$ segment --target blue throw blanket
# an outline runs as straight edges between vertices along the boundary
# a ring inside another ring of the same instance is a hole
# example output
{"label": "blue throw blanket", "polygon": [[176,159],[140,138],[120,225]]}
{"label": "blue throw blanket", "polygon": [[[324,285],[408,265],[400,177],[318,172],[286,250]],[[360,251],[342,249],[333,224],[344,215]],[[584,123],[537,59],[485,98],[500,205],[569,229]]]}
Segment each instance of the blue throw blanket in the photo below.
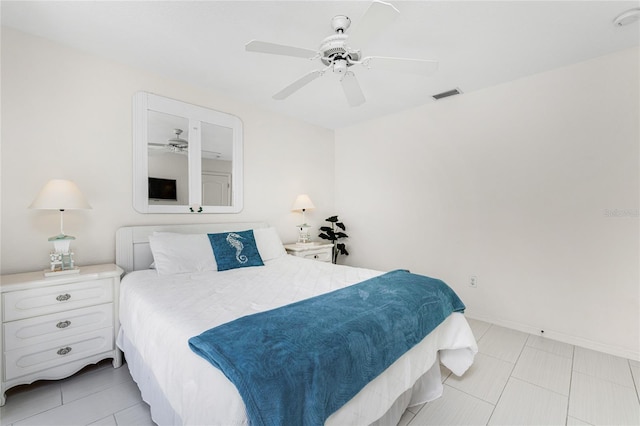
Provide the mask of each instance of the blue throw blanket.
{"label": "blue throw blanket", "polygon": [[403,354],[419,342],[453,312],[462,312],[466,308],[455,293],[442,281],[400,270],[396,270],[345,288],[269,311],[243,317],[209,330],[188,340],[191,349],[218,368],[234,383],[243,399],[251,425],[322,425],[329,416],[352,398],[369,382],[381,373]]}

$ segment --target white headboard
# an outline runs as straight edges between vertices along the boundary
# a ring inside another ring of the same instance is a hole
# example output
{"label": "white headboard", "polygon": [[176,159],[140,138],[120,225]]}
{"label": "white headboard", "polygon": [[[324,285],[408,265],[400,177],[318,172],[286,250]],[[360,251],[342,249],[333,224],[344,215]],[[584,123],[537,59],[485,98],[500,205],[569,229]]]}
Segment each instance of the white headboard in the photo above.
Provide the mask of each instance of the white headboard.
{"label": "white headboard", "polygon": [[144,269],[148,269],[153,261],[153,257],[149,246],[148,237],[157,231],[164,232],[171,232],[196,234],[203,233],[215,233],[233,231],[238,231],[268,227],[269,225],[264,222],[240,222],[238,223],[220,223],[198,224],[166,225],[135,226],[123,227],[117,230],[116,235],[116,264],[122,268],[126,273],[137,270]]}

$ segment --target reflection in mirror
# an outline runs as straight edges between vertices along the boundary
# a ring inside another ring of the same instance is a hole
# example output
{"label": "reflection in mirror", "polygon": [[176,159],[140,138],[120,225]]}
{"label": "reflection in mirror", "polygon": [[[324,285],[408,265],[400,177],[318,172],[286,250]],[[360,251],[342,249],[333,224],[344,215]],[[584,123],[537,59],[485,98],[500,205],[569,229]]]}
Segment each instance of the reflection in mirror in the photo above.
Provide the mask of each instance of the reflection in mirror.
{"label": "reflection in mirror", "polygon": [[210,123],[203,123],[202,128],[202,164],[201,168],[202,172],[202,197],[204,205],[219,206],[229,206],[231,202],[231,188],[232,166],[233,162],[232,155],[232,129],[214,125]]}
{"label": "reflection in mirror", "polygon": [[238,117],[144,92],[138,92],[134,98],[134,207],[142,213],[188,213],[192,212],[217,213],[238,213],[242,208],[242,124]]}
{"label": "reflection in mirror", "polygon": [[188,122],[186,118],[155,111],[148,111],[148,175],[149,179],[148,196],[148,204],[153,205],[187,205],[189,201],[188,147],[188,133],[181,129],[188,129]]}

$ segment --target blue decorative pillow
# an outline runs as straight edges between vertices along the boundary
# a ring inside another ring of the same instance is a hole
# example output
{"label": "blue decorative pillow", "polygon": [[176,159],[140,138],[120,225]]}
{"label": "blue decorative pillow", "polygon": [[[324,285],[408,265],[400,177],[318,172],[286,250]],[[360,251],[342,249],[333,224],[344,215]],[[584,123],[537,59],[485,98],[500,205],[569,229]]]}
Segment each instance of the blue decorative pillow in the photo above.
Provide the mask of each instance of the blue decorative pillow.
{"label": "blue decorative pillow", "polygon": [[246,230],[248,231],[228,232],[208,235],[216,261],[218,271],[233,269],[238,268],[264,265],[256,244],[254,235],[252,230]]}

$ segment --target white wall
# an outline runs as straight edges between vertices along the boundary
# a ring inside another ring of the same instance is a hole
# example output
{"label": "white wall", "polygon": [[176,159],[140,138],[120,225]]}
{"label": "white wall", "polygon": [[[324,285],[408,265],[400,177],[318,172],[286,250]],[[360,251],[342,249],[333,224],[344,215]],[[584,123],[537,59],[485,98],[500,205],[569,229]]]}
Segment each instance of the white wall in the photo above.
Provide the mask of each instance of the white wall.
{"label": "white wall", "polygon": [[[457,291],[467,306],[468,315],[534,333],[545,330],[545,336],[633,358],[640,359],[639,224],[639,51],[634,49],[483,90],[435,102],[408,111],[336,131],[336,210],[348,226],[350,255],[347,262],[385,270],[403,268],[444,279]],[[471,275],[478,275],[478,289],[467,286]]]}
{"label": "white wall", "polygon": [[[65,231],[78,239],[72,243],[78,265],[115,261],[115,232],[120,226],[145,224],[248,221],[263,220],[277,227],[285,242],[297,239],[296,226],[301,217],[289,210],[297,194],[308,193],[318,208],[308,213],[308,222],[318,225],[333,211],[333,131],[317,127],[260,110],[225,97],[143,71],[93,56],[3,27],[1,43],[2,80],[1,235],[1,270],[2,274],[44,269],[51,246],[46,239],[59,231],[58,212],[31,210],[27,208],[43,185],[51,178],[66,178],[76,182],[92,206],[93,210],[65,212]],[[244,209],[240,214],[217,215],[144,215],[134,211],[132,201],[132,95],[140,89],[237,115],[244,123],[245,181]]]}

